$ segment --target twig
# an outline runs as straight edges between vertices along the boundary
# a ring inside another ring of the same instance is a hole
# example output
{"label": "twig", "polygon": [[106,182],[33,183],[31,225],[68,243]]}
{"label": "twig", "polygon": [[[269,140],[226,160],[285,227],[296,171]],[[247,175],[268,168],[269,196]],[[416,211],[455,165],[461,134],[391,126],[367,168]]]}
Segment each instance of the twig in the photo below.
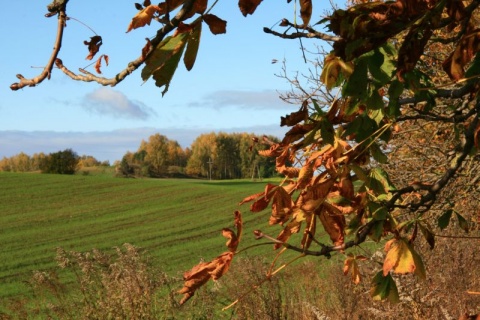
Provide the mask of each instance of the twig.
{"label": "twig", "polygon": [[[27,86],[33,87],[42,82],[47,78],[50,79],[53,66],[57,58],[58,53],[60,52],[65,24],[66,18],[66,5],[67,1],[65,1],[62,6],[58,9],[58,13],[57,34],[52,53],[49,60],[47,64],[41,73],[37,76],[33,78],[29,79],[25,78],[22,74],[17,74],[17,78],[21,81],[11,84],[10,89],[16,91],[23,88]],[[52,14],[47,14],[48,18]]]}

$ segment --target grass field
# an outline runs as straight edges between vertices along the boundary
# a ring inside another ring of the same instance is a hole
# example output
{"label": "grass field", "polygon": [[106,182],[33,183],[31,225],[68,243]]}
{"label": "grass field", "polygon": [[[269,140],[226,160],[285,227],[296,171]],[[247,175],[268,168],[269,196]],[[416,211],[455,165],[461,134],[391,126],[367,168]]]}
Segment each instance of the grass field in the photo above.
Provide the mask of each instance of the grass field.
{"label": "grass field", "polygon": [[[255,243],[251,232],[257,228],[267,228],[268,213],[254,214],[248,212],[248,205],[238,207],[238,202],[248,195],[262,191],[265,183],[245,180],[223,181],[152,179],[129,179],[115,178],[110,174],[91,174],[70,176],[27,173],[10,173],[0,172],[0,300],[26,293],[27,287],[22,283],[29,278],[34,270],[47,270],[55,266],[55,253],[57,246],[67,250],[88,251],[94,248],[107,251],[127,243],[146,249],[153,262],[161,265],[164,271],[173,275],[179,275],[203,258],[209,260],[225,250],[225,240],[221,235],[221,228],[233,226],[233,212],[238,209],[243,213],[245,224],[243,247]],[[266,248],[256,248],[252,252],[260,250],[270,251]]]}

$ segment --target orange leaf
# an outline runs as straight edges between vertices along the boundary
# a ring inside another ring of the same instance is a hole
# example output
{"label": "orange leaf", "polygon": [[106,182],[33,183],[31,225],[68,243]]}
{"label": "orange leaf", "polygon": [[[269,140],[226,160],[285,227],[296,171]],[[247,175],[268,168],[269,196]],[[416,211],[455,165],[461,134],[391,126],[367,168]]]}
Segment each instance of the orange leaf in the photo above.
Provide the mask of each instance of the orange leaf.
{"label": "orange leaf", "polygon": [[236,235],[235,232],[228,228],[224,228],[223,230],[222,228],[222,235],[228,239],[226,245],[231,252],[235,252],[238,246],[238,240]]}
{"label": "orange leaf", "polygon": [[235,217],[234,224],[237,230],[237,238],[239,242],[240,240],[242,235],[243,225],[242,215],[241,215],[240,211],[235,211],[234,213]]}
{"label": "orange leaf", "polygon": [[183,277],[184,281],[184,287],[177,292],[180,294],[184,294],[183,298],[181,299],[180,304],[184,304],[188,300],[194,295],[195,291],[211,279],[213,280],[217,280],[227,272],[230,266],[234,254],[231,252],[225,252],[210,262],[201,263],[195,266],[189,271],[185,272]]}
{"label": "orange leaf", "polygon": [[159,6],[155,5],[149,5],[137,13],[132,19],[127,29],[127,33],[134,29],[141,28],[139,27],[143,27],[146,25],[150,25],[152,19],[155,13],[157,13],[162,14],[164,10],[162,10]]}
{"label": "orange leaf", "polygon": [[234,223],[237,230],[237,235],[231,229],[225,228],[222,231],[223,236],[229,239],[226,244],[230,252],[225,252],[220,255],[210,262],[203,262],[198,264],[188,271],[184,273],[183,280],[184,278],[184,287],[177,292],[184,295],[179,304],[183,304],[194,295],[195,291],[211,279],[215,281],[225,274],[229,268],[240,239],[242,231],[242,217],[240,211],[234,211],[235,218]]}
{"label": "orange leaf", "polygon": [[102,57],[103,57],[107,66],[108,66],[109,60],[108,56],[106,55],[101,55],[99,59],[97,61],[95,65],[95,69],[97,73],[101,74],[102,73],[100,67],[101,69],[101,63]]}
{"label": "orange leaf", "polygon": [[84,44],[88,46],[89,54],[86,58],[88,60],[92,60],[95,55],[99,50],[101,45],[102,45],[102,37],[97,35],[96,36],[89,38],[92,39],[88,42],[89,41],[84,41]]}
{"label": "orange leaf", "polygon": [[252,15],[258,6],[262,1],[263,0],[240,0],[238,5],[239,5],[240,10],[245,17],[249,14]]}
{"label": "orange leaf", "polygon": [[227,22],[226,21],[221,19],[215,15],[211,14],[205,14],[204,16],[203,14],[203,19],[207,24],[209,27],[211,32],[216,35],[226,33],[226,26]]}
{"label": "orange leaf", "polygon": [[343,268],[344,275],[347,275],[350,271],[352,274],[352,280],[355,284],[359,284],[361,281],[361,277],[357,261],[362,260],[366,260],[367,258],[363,256],[355,256],[351,254],[350,253],[344,263],[344,270]]}

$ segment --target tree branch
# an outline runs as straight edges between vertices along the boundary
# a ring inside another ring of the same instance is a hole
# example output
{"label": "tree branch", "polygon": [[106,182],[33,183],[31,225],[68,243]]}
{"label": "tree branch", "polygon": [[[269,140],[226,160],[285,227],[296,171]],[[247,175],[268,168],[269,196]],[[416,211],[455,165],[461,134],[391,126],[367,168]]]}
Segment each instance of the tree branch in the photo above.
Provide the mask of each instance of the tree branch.
{"label": "tree branch", "polygon": [[100,77],[83,69],[78,69],[83,75],[76,74],[63,65],[62,60],[57,58],[57,54],[53,57],[52,66],[54,61],[59,69],[72,79],[77,81],[92,82],[96,82],[105,86],[115,86],[140,67],[144,63],[146,59],[155,49],[165,36],[177,27],[180,22],[184,20],[185,16],[190,12],[193,7],[194,0],[186,0],[181,10],[166,24],[162,28],[158,30],[155,36],[151,41],[151,48],[147,53],[128,63],[127,67],[111,78]]}
{"label": "tree branch", "polygon": [[[456,99],[461,98],[466,95],[470,93],[473,87],[473,83],[466,83],[463,87],[452,89],[437,89],[435,94],[432,96],[435,98],[447,98]],[[407,97],[409,98],[404,98],[397,100],[400,105],[410,104],[414,104],[426,101],[426,98],[422,99],[418,99],[417,97]]]}
{"label": "tree branch", "polygon": [[475,131],[480,121],[480,102],[477,102],[475,109],[476,115],[465,132],[465,142],[462,148],[457,153],[455,157],[451,162],[450,165],[443,175],[432,185],[417,184],[395,191],[394,196],[384,205],[391,211],[395,206],[395,202],[404,194],[415,191],[424,190],[428,192],[421,197],[419,202],[407,204],[411,211],[415,211],[420,210],[425,211],[429,210],[434,203],[438,194],[448,183],[455,175],[463,163],[474,147],[475,139]]}
{"label": "tree branch", "polygon": [[[11,84],[10,89],[16,91],[27,86],[33,87],[42,82],[47,78],[50,79],[52,69],[58,54],[61,48],[62,41],[66,18],[66,7],[67,1],[65,1],[58,7],[54,8],[58,15],[57,34],[52,53],[50,58],[42,73],[35,77],[30,79],[25,78],[22,74],[17,74],[17,78],[21,81]],[[51,17],[53,13],[48,13],[45,17]]]}
{"label": "tree branch", "polygon": [[[272,34],[281,38],[286,39],[312,38],[319,39],[326,41],[338,41],[342,38],[336,36],[332,36],[327,34],[321,33],[310,27],[304,28],[309,32],[297,32],[289,34],[277,32],[265,27],[263,30],[265,33]],[[290,23],[287,19],[282,19],[282,26],[292,27],[298,30],[299,26],[295,24]]]}
{"label": "tree branch", "polygon": [[263,233],[259,230],[254,231],[255,238],[258,240],[262,238],[266,238],[276,243],[280,244],[286,248],[294,251],[299,252],[305,255],[318,256],[325,256],[330,259],[330,253],[335,251],[339,251],[343,250],[359,245],[365,241],[368,235],[373,227],[378,221],[373,219],[366,223],[365,225],[361,226],[359,230],[356,234],[355,239],[344,243],[344,244],[336,246],[332,246],[322,245],[322,250],[318,251],[307,250],[303,248],[297,247],[269,236]]}

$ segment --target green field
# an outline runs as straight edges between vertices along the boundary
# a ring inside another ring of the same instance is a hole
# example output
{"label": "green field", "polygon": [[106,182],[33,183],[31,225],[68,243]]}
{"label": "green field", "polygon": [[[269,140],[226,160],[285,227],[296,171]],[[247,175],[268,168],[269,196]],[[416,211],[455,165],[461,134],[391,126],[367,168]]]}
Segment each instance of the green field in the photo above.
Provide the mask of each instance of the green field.
{"label": "green field", "polygon": [[[221,235],[221,228],[233,226],[233,212],[238,209],[243,213],[245,229],[243,247],[254,243],[252,231],[258,228],[267,228],[269,213],[253,214],[248,212],[248,205],[238,206],[238,202],[248,195],[262,191],[266,182],[253,182],[248,180],[218,181],[162,179],[129,179],[115,178],[110,174],[97,175],[91,174],[74,176],[0,172],[0,300],[27,293],[28,288],[22,283],[30,278],[34,270],[47,270],[55,266],[55,253],[57,246],[64,249],[84,252],[94,248],[107,251],[127,243],[146,249],[153,262],[160,265],[164,271],[172,275],[178,275],[189,269],[201,259],[209,260],[225,250],[225,240]],[[255,249],[251,252],[261,250],[270,251],[266,248]]]}

